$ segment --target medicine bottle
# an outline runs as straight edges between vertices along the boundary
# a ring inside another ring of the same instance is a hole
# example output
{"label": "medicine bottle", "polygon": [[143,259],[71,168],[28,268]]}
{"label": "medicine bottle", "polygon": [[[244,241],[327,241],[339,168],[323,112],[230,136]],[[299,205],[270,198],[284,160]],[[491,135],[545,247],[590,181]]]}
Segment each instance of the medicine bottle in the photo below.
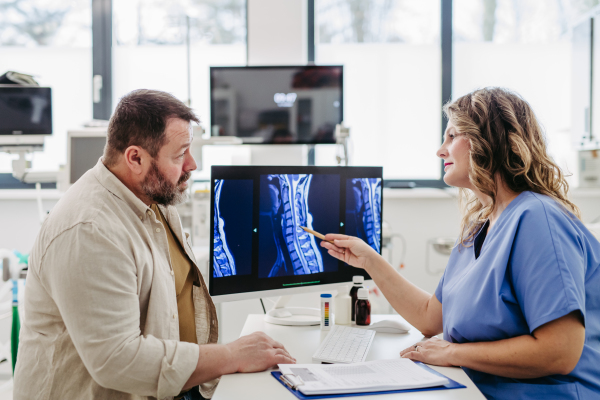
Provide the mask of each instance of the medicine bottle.
{"label": "medicine bottle", "polygon": [[352,300],[351,303],[351,321],[354,322],[355,320],[355,306],[357,299],[357,293],[359,289],[363,287],[364,280],[364,276],[353,276],[353,286],[351,289],[349,294]]}
{"label": "medicine bottle", "polygon": [[338,291],[338,295],[335,297],[335,324],[350,324],[351,318],[352,300],[348,293],[347,286],[341,286]]}
{"label": "medicine bottle", "polygon": [[358,298],[355,306],[356,320],[356,325],[370,325],[371,306],[368,297],[368,289],[364,288],[360,288],[358,291]]}
{"label": "medicine bottle", "polygon": [[320,324],[321,330],[330,330],[332,321],[331,318],[333,311],[332,298],[332,294],[321,294],[321,319]]}

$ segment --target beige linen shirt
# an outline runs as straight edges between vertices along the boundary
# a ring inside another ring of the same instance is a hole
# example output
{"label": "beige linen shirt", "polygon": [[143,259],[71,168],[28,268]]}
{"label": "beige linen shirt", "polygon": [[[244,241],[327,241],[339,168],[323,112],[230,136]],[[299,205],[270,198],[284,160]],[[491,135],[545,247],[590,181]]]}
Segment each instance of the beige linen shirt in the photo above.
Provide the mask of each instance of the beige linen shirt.
{"label": "beige linen shirt", "polygon": [[[199,358],[199,345],[180,341],[175,282],[171,265],[166,230],[152,210],[137,197],[116,177],[100,161],[73,185],[56,205],[44,223],[31,252],[25,295],[24,313],[14,383],[14,399],[75,399],[79,400],[164,399],[178,394],[195,369]],[[198,270],[201,287],[193,286],[197,338],[200,344],[217,342],[218,325],[214,305]],[[196,269],[195,260],[175,207],[161,207],[164,216]],[[200,386],[203,397],[211,397],[218,380]]]}

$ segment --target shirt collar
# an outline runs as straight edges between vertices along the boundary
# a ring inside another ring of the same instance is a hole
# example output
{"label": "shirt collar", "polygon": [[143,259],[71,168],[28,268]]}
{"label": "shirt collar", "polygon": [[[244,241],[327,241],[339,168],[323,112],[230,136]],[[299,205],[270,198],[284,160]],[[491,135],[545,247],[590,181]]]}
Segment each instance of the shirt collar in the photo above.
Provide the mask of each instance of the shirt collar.
{"label": "shirt collar", "polygon": [[105,188],[114,195],[125,202],[135,213],[138,217],[143,218],[150,207],[147,205],[140,199],[128,188],[104,165],[101,157],[93,169],[93,173],[103,187]]}

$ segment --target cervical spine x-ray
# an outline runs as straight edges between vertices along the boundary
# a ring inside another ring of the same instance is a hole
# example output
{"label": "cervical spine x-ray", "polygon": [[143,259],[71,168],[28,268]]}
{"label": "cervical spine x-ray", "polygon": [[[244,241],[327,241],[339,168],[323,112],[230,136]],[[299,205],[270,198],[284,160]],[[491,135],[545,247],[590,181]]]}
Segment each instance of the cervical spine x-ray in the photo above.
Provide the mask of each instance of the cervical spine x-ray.
{"label": "cervical spine x-ray", "polygon": [[354,225],[357,232],[345,232],[349,235],[354,235],[362,239],[366,242],[374,249],[379,252],[381,243],[380,233],[381,229],[381,204],[382,194],[381,179],[377,178],[356,178],[354,179],[349,179],[347,183],[350,186],[353,199],[348,199],[354,205],[354,209],[347,212],[347,218],[354,218]]}
{"label": "cervical spine x-ray", "polygon": [[219,277],[236,275],[235,261],[229,249],[224,229],[225,225],[225,221],[222,219],[220,209],[220,198],[224,180],[215,180],[214,220],[214,270],[213,277]]}
{"label": "cervical spine x-ray", "polygon": [[277,257],[275,262],[271,268],[268,277],[310,274],[324,272],[323,260],[314,237],[303,231],[301,226],[313,229],[313,217],[308,207],[308,201],[313,175],[267,175],[270,206],[268,211],[273,227],[273,239],[276,245]]}

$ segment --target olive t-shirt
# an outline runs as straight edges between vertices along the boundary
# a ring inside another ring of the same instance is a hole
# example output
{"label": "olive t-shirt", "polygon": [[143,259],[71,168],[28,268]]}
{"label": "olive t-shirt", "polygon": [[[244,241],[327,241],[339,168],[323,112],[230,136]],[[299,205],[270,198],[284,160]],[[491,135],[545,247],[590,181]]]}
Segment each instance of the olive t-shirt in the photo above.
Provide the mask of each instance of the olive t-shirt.
{"label": "olive t-shirt", "polygon": [[156,214],[158,219],[162,222],[164,226],[169,227],[166,231],[168,240],[170,257],[175,279],[179,323],[180,341],[193,343],[197,343],[193,297],[193,286],[195,277],[193,264],[189,259],[181,245],[171,230],[169,225],[155,203],[151,207]]}

